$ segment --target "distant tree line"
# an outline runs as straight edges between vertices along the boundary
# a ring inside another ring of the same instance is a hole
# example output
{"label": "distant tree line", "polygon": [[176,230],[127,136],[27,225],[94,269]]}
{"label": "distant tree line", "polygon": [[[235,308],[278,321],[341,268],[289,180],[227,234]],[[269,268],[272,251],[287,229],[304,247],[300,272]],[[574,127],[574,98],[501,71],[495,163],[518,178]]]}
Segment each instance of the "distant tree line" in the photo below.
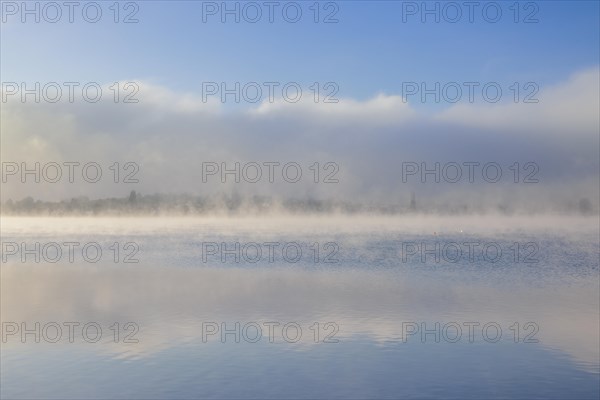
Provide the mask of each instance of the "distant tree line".
{"label": "distant tree line", "polygon": [[[37,200],[29,197],[16,201],[10,199],[0,206],[0,212],[5,215],[85,216],[102,215],[179,215],[262,214],[277,212],[296,214],[318,214],[335,213],[348,214],[365,213],[388,214],[431,213],[446,214],[463,214],[493,212],[510,215],[519,211],[505,204],[498,204],[489,209],[460,204],[426,207],[419,206],[413,192],[410,198],[390,204],[367,204],[336,200],[300,199],[277,199],[267,196],[216,195],[212,196],[198,196],[186,194],[162,194],[142,195],[132,190],[128,196],[121,198],[108,198],[92,200],[84,196],[54,202]],[[595,215],[598,211],[589,199],[584,198],[565,206],[561,211],[586,215]]]}

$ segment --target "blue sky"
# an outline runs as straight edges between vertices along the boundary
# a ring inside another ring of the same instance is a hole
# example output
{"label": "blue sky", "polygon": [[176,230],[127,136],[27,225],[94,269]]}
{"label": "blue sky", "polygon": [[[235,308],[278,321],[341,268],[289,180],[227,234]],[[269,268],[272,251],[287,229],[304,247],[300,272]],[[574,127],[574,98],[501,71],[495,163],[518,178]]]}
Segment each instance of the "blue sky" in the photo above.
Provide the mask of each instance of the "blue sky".
{"label": "blue sky", "polygon": [[[108,14],[111,2],[102,2],[105,14],[99,24],[86,23],[76,14],[76,23],[21,23],[12,15],[2,29],[2,81],[84,81],[109,82],[135,79],[148,81],[181,91],[199,91],[203,81],[230,82],[295,81],[307,86],[312,82],[336,81],[339,85],[341,97],[367,99],[378,93],[400,94],[402,81],[457,81],[536,82],[541,86],[561,81],[574,71],[599,65],[599,3],[595,1],[538,1],[537,24],[514,23],[510,2],[497,2],[503,8],[503,16],[497,24],[487,23],[476,9],[474,23],[468,23],[465,16],[457,23],[420,22],[418,16],[407,16],[407,23],[402,22],[403,1],[341,1],[336,16],[340,21],[334,24],[314,23],[308,9],[313,2],[300,2],[305,14],[298,24],[286,23],[276,11],[274,23],[234,23],[229,16],[229,23],[221,23],[218,16],[207,16],[208,22],[202,23],[203,1],[140,1],[137,16],[139,24],[114,24]],[[520,2],[521,18],[534,9],[525,9],[528,2]]]}

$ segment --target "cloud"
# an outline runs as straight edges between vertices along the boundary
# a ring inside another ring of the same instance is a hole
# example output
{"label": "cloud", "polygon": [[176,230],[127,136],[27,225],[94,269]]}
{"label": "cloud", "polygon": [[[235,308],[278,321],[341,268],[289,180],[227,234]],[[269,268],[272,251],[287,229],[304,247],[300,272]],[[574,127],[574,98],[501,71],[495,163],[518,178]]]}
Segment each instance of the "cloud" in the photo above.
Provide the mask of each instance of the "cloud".
{"label": "cloud", "polygon": [[500,128],[515,131],[532,131],[542,135],[546,133],[566,135],[577,135],[584,134],[597,136],[599,127],[600,91],[600,71],[598,66],[575,73],[565,82],[546,88],[541,88],[537,96],[539,103],[520,103],[474,105],[470,104],[458,104],[447,109],[438,114],[435,118],[440,121],[486,129]]}
{"label": "cloud", "polygon": [[249,115],[264,117],[284,116],[290,118],[317,118],[319,122],[345,124],[351,123],[372,124],[401,124],[416,117],[416,111],[411,108],[408,103],[404,102],[402,96],[379,94],[374,97],[365,101],[359,101],[352,99],[340,99],[333,103],[316,103],[313,98],[308,99],[304,98],[297,103],[291,103],[282,99],[270,103],[267,99],[259,106],[250,110]]}
{"label": "cloud", "polygon": [[200,96],[194,93],[178,93],[162,86],[142,81],[136,81],[132,82],[119,82],[122,86],[128,83],[133,83],[139,87],[139,101],[144,103],[149,107],[161,109],[164,112],[168,112],[188,114],[219,113],[222,109],[222,105],[215,97],[208,97],[204,99]]}
{"label": "cloud", "polygon": [[[339,103],[324,104],[305,99],[297,103],[286,103],[280,99],[239,109],[215,102],[204,102],[197,93],[181,93],[159,85],[138,81],[137,103],[114,103],[110,95],[99,102],[22,103],[12,100],[2,105],[2,162],[94,161],[102,164],[106,179],[99,183],[23,184],[15,178],[3,185],[2,200],[24,198],[60,199],[83,195],[93,198],[124,196],[134,189],[143,193],[189,193],[198,194],[233,193],[270,195],[282,197],[318,197],[357,201],[407,202],[411,191],[416,191],[421,201],[467,201],[473,204],[495,204],[499,201],[531,202],[536,207],[545,202],[577,202],[582,196],[598,202],[598,68],[577,72],[563,83],[541,90],[538,104],[456,105],[444,111],[428,114],[416,111],[398,96],[381,94],[366,100],[340,99]],[[402,182],[403,162],[458,163],[471,162],[496,162],[503,167],[503,184],[491,185],[480,179],[474,184],[462,181],[457,184],[413,181]],[[295,184],[282,181],[237,184],[230,179],[224,185],[218,177],[206,183],[202,183],[202,162],[228,163],[271,162],[298,162],[303,168],[303,180]],[[109,167],[118,161],[121,166],[128,161],[136,162],[140,167],[138,184],[113,184]],[[316,161],[321,169],[328,161],[339,165],[338,184],[315,184],[310,168]],[[519,162],[520,179],[528,172],[522,169],[527,162],[534,162],[539,168],[536,185],[512,184],[511,166]]]}

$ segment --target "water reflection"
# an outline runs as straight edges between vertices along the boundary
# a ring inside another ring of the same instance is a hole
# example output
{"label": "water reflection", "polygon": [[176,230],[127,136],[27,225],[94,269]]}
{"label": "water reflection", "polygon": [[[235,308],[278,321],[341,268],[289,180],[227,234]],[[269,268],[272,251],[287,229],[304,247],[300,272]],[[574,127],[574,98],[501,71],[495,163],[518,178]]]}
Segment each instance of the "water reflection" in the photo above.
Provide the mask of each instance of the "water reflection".
{"label": "water reflection", "polygon": [[[532,267],[471,265],[459,265],[450,270],[438,265],[408,265],[392,268],[346,263],[329,266],[252,265],[203,263],[189,265],[173,261],[190,258],[192,229],[201,237],[265,239],[270,236],[315,238],[315,233],[301,224],[253,226],[249,224],[184,225],[179,232],[173,225],[145,221],[122,229],[103,221],[97,228],[103,241],[126,238],[140,241],[152,256],[141,263],[128,265],[61,263],[55,265],[9,262],[1,267],[2,322],[26,322],[29,329],[37,322],[97,322],[104,331],[98,343],[62,340],[57,343],[20,341],[17,333],[2,343],[2,395],[11,398],[83,398],[300,397],[304,398],[425,397],[491,397],[596,398],[598,393],[600,348],[598,268],[592,263],[598,251],[590,224],[575,237],[534,228],[518,235],[543,237],[555,247],[544,247],[545,264]],[[409,232],[390,225],[343,229],[337,222],[319,234],[335,238],[373,259],[382,248],[367,243],[387,244],[391,235]],[[226,323],[230,330],[238,322],[243,324],[295,323],[303,329],[298,342],[285,341],[278,329],[271,344],[265,331],[256,344],[230,334],[224,344],[219,333],[203,338],[208,322]],[[436,333],[408,335],[407,329],[425,323],[425,329],[432,329],[437,321],[443,326],[453,322],[463,327],[462,339],[452,344],[443,334],[436,343]],[[54,225],[35,232],[57,240],[93,234],[93,229],[73,229],[69,223],[62,231]],[[336,323],[335,344],[314,340],[314,323]],[[493,344],[485,340],[479,327],[492,321],[502,328],[502,338]],[[3,229],[3,240],[19,240],[37,220]],[[124,324],[131,321],[139,325],[138,343],[124,343]],[[534,322],[539,328],[534,337],[539,343],[523,343],[526,322]],[[470,229],[470,235],[510,235],[510,229],[495,233],[487,228]],[[576,275],[565,261],[574,255],[585,264]],[[480,323],[471,341],[464,323]],[[112,325],[119,322],[120,339],[115,343]],[[519,343],[514,343],[515,322],[519,322]],[[530,276],[543,277],[543,284],[529,284],[537,281]],[[172,258],[168,265],[161,263],[162,257]]]}

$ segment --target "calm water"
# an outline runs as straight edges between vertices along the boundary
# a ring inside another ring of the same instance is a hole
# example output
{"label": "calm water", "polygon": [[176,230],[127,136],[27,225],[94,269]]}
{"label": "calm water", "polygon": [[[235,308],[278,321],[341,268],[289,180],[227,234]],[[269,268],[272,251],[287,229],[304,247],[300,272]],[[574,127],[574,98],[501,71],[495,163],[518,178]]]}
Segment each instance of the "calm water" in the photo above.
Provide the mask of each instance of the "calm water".
{"label": "calm water", "polygon": [[[234,219],[100,219],[2,218],[3,261],[1,272],[1,301],[3,340],[1,347],[1,398],[10,398],[561,398],[598,398],[600,391],[600,299],[598,218],[535,217],[373,218],[320,218]],[[61,257],[50,243],[79,242],[70,261],[64,244]],[[23,255],[22,242],[30,250],[40,243],[39,262],[35,262],[35,250]],[[93,244],[84,259],[81,248],[88,242]],[[103,251],[99,260],[94,263],[96,245]]]}

